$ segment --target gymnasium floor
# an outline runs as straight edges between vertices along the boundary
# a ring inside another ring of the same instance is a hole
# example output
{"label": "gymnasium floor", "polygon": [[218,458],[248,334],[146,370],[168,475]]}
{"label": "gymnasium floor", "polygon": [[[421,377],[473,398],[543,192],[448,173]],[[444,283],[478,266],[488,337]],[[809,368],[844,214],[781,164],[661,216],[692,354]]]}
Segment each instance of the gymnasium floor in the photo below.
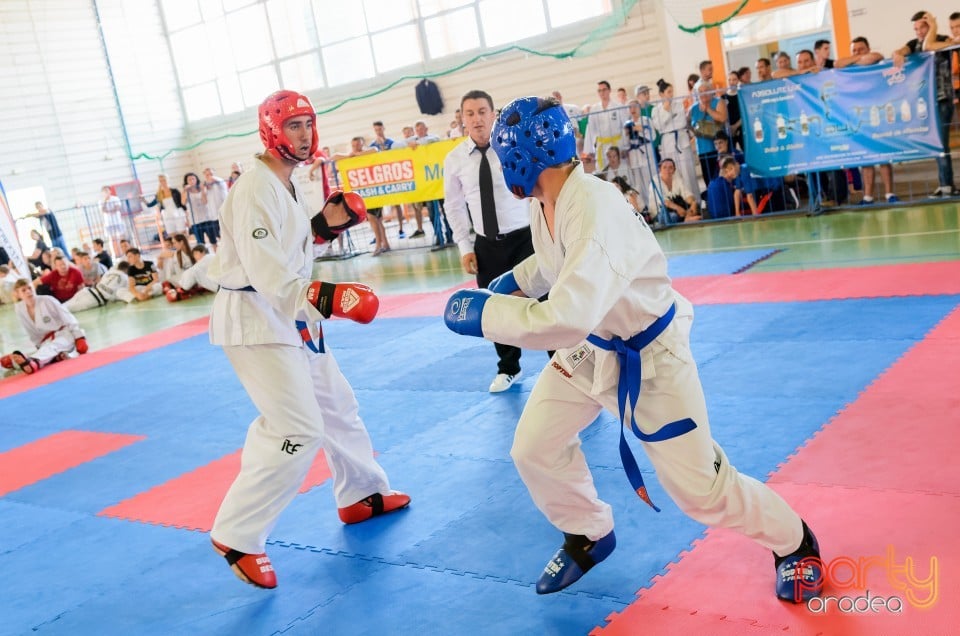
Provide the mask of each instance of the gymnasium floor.
{"label": "gymnasium floor", "polygon": [[[496,366],[491,344],[448,333],[438,315],[451,288],[470,283],[460,271],[456,250],[417,249],[317,263],[320,278],[366,281],[384,296],[379,318],[368,326],[332,320],[325,336],[356,391],[377,452],[395,487],[412,494],[410,509],[347,528],[338,522],[322,454],[274,533],[267,548],[278,572],[279,588],[266,592],[239,583],[210,548],[205,532],[238,465],[238,451],[254,411],[220,351],[208,345],[204,330],[210,295],[171,305],[162,300],[79,313],[92,352],[35,374],[0,379],[0,552],[5,571],[0,587],[0,634],[951,634],[960,622],[960,550],[952,536],[960,518],[960,406],[956,369],[960,359],[960,236],[956,204],[840,212],[678,228],[657,235],[670,260],[675,286],[698,306],[692,344],[711,408],[711,428],[739,470],[767,481],[790,501],[817,532],[828,568],[827,601],[822,607],[787,606],[774,599],[772,556],[733,532],[706,530],[680,513],[660,488],[642,454],[637,455],[660,514],[637,501],[618,462],[616,418],[604,414],[582,434],[601,496],[616,510],[618,546],[610,558],[562,594],[538,598],[532,585],[562,539],[534,509],[508,457],[513,427],[546,356],[525,351],[523,380],[504,395],[485,392]],[[1,306],[0,323],[4,352],[23,341],[10,306]]]}

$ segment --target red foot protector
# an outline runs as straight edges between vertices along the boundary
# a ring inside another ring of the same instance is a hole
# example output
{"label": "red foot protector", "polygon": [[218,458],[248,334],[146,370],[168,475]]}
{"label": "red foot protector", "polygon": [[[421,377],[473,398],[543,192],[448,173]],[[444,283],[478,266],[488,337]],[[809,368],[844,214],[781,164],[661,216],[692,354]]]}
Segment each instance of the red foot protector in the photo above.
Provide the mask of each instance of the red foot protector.
{"label": "red foot protector", "polygon": [[54,434],[0,454],[0,497],[10,493],[146,438],[144,436],[68,430]]}
{"label": "red foot protector", "polygon": [[375,493],[354,504],[338,509],[339,517],[343,523],[350,524],[362,522],[376,516],[407,507],[412,499],[404,493],[394,491],[386,495]]}
{"label": "red foot protector", "polygon": [[212,539],[211,540],[214,550],[226,559],[232,570],[240,580],[255,586],[271,590],[277,586],[277,579],[269,557],[265,553],[253,554],[246,554],[230,548]]}
{"label": "red foot protector", "polygon": [[[208,532],[212,527],[213,521],[225,494],[239,471],[241,450],[233,453],[101,511],[98,515],[142,522]],[[326,462],[325,456],[321,451],[316,457],[300,490],[301,494],[332,477]]]}

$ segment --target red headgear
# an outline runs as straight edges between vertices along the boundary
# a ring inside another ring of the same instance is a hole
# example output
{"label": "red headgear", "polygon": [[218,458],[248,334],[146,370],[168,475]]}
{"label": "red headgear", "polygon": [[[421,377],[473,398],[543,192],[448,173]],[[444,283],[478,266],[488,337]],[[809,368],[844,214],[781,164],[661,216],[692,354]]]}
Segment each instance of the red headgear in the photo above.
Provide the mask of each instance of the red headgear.
{"label": "red headgear", "polygon": [[291,91],[277,91],[265,99],[258,109],[260,138],[267,152],[278,158],[294,161],[301,161],[296,152],[283,130],[283,124],[292,117],[307,115],[311,117],[313,125],[311,147],[309,153],[311,159],[318,149],[318,133],[316,125],[316,114],[308,98],[301,94]]}

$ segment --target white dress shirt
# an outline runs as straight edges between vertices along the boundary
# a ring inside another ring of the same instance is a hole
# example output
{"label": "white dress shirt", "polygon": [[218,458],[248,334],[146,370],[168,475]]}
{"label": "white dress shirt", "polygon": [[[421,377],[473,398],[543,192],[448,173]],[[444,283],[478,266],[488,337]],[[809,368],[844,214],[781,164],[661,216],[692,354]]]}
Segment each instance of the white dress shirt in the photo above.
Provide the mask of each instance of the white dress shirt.
{"label": "white dress shirt", "polygon": [[[444,206],[454,239],[462,255],[474,253],[474,245],[470,235],[471,220],[476,233],[488,238],[483,225],[479,178],[479,169],[482,155],[473,139],[467,135],[463,141],[447,154],[444,164]],[[506,186],[499,159],[491,147],[486,153],[492,175],[499,234],[507,234],[530,225],[528,200],[515,198]]]}

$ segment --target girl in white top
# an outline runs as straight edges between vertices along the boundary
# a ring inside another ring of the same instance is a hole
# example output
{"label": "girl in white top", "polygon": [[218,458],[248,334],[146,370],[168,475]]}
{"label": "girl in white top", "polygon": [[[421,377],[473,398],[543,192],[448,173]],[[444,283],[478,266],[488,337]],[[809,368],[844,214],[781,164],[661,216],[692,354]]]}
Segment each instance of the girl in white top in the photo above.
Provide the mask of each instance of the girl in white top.
{"label": "girl in white top", "polygon": [[674,87],[662,79],[658,81],[659,93],[662,101],[654,107],[651,116],[654,128],[661,134],[661,159],[669,157],[674,160],[678,175],[684,182],[689,192],[699,194],[700,190],[696,169],[696,154],[691,144],[687,118],[681,101],[674,99]]}

